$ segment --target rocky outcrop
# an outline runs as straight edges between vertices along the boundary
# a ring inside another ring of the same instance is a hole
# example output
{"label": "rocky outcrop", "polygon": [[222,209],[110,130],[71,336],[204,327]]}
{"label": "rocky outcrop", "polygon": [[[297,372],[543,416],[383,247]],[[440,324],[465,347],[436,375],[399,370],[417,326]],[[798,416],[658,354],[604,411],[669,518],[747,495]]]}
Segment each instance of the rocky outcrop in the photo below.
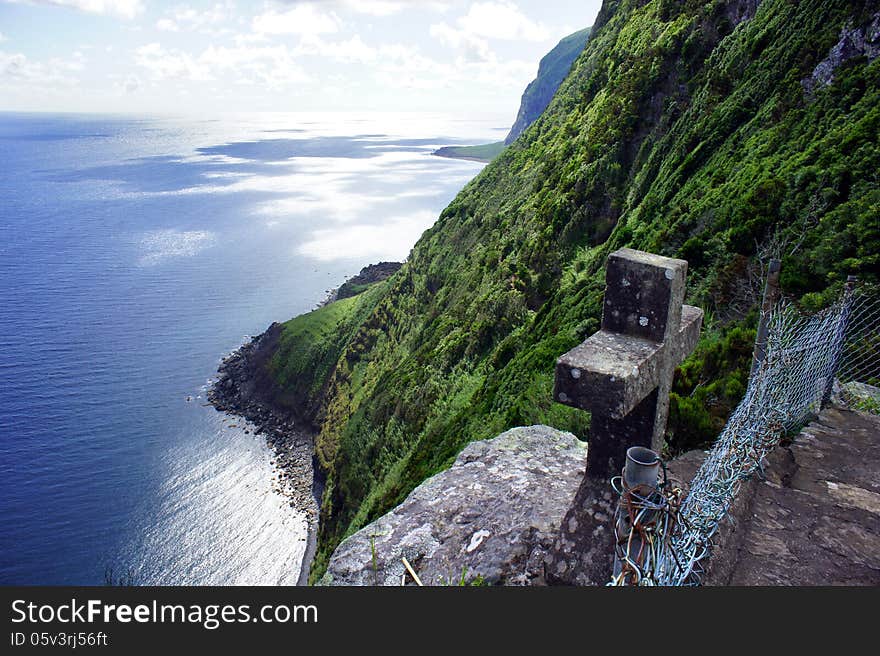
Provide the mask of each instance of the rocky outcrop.
{"label": "rocky outcrop", "polygon": [[[343,585],[401,585],[402,580],[412,584],[402,560],[406,558],[426,585],[459,584],[479,580],[489,584],[520,585],[566,584],[603,586],[609,578],[612,555],[609,531],[581,531],[566,518],[568,509],[581,503],[586,446],[572,435],[542,425],[513,429],[491,440],[471,443],[459,456],[451,468],[422,483],[400,506],[342,542],[332,557],[322,584]],[[705,585],[880,585],[880,481],[875,464],[880,458],[880,417],[831,407],[790,442],[775,449],[766,460],[763,473],[746,480],[713,540],[713,550],[701,579]],[[668,463],[670,479],[685,490],[706,457],[705,451],[691,451]],[[592,512],[609,526],[617,501],[607,483],[602,485]]]}
{"label": "rocky outcrop", "polygon": [[583,477],[587,446],[573,435],[544,426],[513,428],[493,439],[471,443],[460,453],[452,467],[430,478],[414,490],[400,506],[343,541],[333,554],[321,584],[342,585],[401,585],[405,572],[403,557],[409,561],[425,585],[461,584],[482,581],[488,584],[523,585],[543,583],[543,558],[558,532],[560,521],[571,503]]}
{"label": "rocky outcrop", "polygon": [[361,269],[360,273],[344,282],[338,289],[335,295],[336,300],[347,298],[358,294],[364,291],[365,287],[372,284],[383,281],[398,271],[403,264],[399,262],[380,262],[378,263],[369,265]]}
{"label": "rocky outcrop", "polygon": [[880,55],[880,13],[874,13],[872,22],[868,26],[856,27],[848,25],[842,29],[839,40],[831,49],[829,53],[815,68],[810,76],[801,81],[804,90],[807,97],[811,97],[816,91],[833,83],[837,69],[847,61],[857,57],[865,56],[870,63]]}
{"label": "rocky outcrop", "polygon": [[880,414],[880,388],[864,383],[853,381],[842,384],[835,380],[833,393],[831,398],[834,403],[842,406],[875,414]]}
{"label": "rocky outcrop", "polygon": [[759,0],[736,0],[725,3],[723,9],[727,18],[734,27],[753,18],[761,1]]}

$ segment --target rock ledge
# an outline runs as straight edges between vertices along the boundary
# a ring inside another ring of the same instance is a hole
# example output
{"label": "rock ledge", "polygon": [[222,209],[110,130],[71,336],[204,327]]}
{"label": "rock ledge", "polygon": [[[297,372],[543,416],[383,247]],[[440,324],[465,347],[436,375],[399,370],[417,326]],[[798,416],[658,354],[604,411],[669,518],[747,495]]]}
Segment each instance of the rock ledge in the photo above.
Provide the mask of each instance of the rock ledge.
{"label": "rock ledge", "polygon": [[492,439],[470,443],[459,455],[452,467],[423,482],[396,508],[343,541],[334,552],[321,585],[401,585],[405,570],[402,560],[405,556],[425,585],[457,584],[481,579],[489,584],[530,585],[543,583],[543,559],[558,533],[562,518],[572,502],[583,477],[586,460],[586,445],[573,435],[544,426],[514,428]]}

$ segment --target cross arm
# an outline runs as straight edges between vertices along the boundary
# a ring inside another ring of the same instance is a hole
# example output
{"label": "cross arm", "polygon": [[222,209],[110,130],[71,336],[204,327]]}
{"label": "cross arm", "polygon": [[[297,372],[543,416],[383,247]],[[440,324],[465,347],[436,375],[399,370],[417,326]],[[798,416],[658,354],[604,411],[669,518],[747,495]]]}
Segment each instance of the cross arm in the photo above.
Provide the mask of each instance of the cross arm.
{"label": "cross arm", "polygon": [[564,404],[619,419],[630,413],[653,389],[657,388],[666,369],[674,367],[692,351],[698,341],[703,310],[685,304],[682,308],[681,324],[671,343],[661,342],[605,330],[599,331],[557,360],[555,375],[554,398]]}

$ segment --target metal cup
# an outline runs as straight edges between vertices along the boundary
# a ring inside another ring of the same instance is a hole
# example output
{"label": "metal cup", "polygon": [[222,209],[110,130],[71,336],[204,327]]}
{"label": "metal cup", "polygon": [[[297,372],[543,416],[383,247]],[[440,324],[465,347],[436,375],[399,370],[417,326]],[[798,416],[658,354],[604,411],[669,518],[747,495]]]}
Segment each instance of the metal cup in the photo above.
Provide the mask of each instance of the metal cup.
{"label": "metal cup", "polygon": [[627,449],[624,473],[624,479],[628,487],[646,485],[652,488],[656,488],[658,483],[660,464],[660,457],[656,452],[646,447],[634,446]]}

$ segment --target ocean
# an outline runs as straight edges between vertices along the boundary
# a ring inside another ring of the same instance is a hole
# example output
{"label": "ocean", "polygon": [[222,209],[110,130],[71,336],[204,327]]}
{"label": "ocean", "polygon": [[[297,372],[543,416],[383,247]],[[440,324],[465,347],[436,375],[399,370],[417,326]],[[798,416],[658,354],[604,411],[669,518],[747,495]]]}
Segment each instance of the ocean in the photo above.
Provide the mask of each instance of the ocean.
{"label": "ocean", "polygon": [[371,262],[404,259],[414,243],[482,164],[430,156],[438,146],[497,141],[507,132],[504,117],[457,119],[425,115],[234,115],[214,118],[0,113],[0,560],[0,584],[98,585],[110,580],[156,585],[296,584],[306,544],[306,518],[275,490],[272,455],[261,437],[246,432],[246,423],[206,406],[205,389],[223,356],[271,324],[313,309],[330,290]]}

